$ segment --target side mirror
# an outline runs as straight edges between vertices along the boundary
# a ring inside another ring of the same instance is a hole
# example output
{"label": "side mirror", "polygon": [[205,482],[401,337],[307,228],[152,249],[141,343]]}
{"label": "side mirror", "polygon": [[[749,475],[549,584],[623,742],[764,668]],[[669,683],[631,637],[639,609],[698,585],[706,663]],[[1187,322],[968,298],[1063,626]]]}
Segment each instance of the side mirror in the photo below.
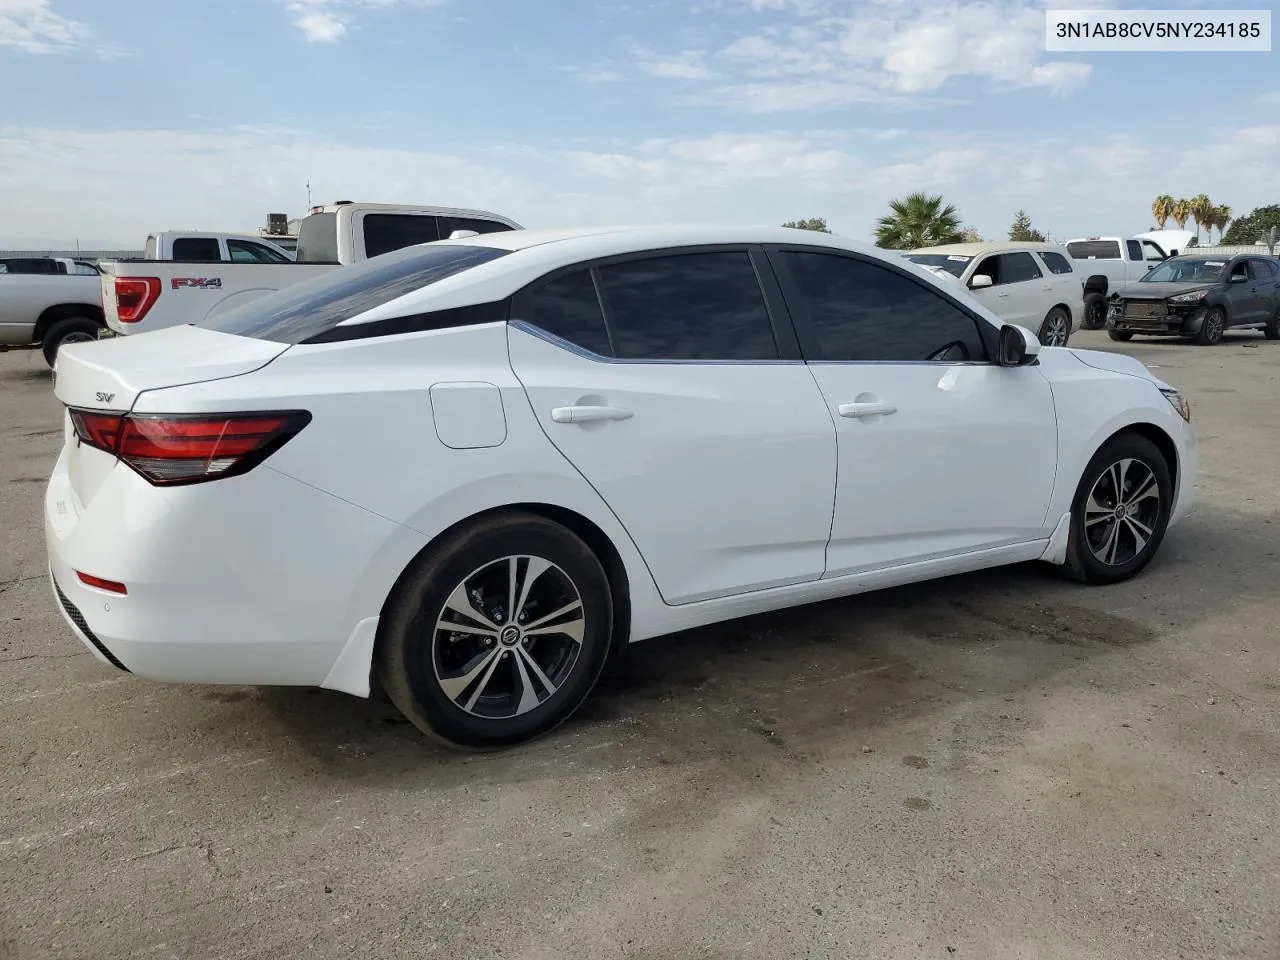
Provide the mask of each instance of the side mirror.
{"label": "side mirror", "polygon": [[991,276],[984,274],[979,274],[972,277],[969,282],[969,287],[973,289],[992,287],[993,283]]}
{"label": "side mirror", "polygon": [[1006,324],[1001,327],[999,335],[997,363],[1002,366],[1020,366],[1029,364],[1037,358],[1040,347],[1040,340],[1028,329],[1016,324]]}

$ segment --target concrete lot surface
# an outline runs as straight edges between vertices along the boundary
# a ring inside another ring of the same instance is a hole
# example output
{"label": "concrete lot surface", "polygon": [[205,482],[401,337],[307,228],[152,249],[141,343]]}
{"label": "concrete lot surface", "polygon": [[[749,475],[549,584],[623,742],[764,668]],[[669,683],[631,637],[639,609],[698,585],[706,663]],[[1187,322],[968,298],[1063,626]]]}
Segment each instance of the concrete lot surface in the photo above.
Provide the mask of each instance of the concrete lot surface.
{"label": "concrete lot surface", "polygon": [[433,754],[388,705],[321,691],[163,686],[112,672],[82,650],[56,612],[46,579],[39,504],[61,432],[46,366],[34,353],[0,355],[0,798],[0,958],[636,958],[948,958],[980,960],[1137,960],[1280,957],[1280,618],[1275,603],[1280,541],[1280,345],[1246,332],[1211,348],[1147,341],[1122,346],[1085,331],[1071,344],[1132,352],[1189,395],[1202,445],[1197,508],[1143,577],[1119,587],[1090,590],[1058,579],[1048,567],[1017,567],[763,616],[635,646],[614,668],[579,717],[546,741],[499,756]]}

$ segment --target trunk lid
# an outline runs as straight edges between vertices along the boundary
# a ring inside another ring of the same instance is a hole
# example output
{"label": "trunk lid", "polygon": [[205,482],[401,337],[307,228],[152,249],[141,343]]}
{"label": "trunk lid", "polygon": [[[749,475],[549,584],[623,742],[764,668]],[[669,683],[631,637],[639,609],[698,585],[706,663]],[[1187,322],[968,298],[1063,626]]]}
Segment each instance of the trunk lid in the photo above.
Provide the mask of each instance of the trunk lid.
{"label": "trunk lid", "polygon": [[[286,344],[231,335],[187,325],[126,337],[70,344],[59,350],[54,369],[54,394],[66,407],[121,415],[131,410],[140,392],[245,375],[262,368],[290,347]],[[89,503],[118,461],[114,455],[79,442],[69,415],[64,416],[64,451],[70,484],[80,507]]]}

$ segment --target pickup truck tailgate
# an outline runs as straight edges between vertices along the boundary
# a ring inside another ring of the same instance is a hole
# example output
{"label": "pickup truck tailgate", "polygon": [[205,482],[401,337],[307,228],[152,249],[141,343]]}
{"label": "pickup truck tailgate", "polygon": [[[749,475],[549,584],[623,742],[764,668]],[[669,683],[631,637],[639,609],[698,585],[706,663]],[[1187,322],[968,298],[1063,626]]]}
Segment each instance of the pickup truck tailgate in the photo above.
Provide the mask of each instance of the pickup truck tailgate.
{"label": "pickup truck tailgate", "polygon": [[[130,411],[141,392],[244,375],[265,366],[290,347],[285,343],[234,336],[187,325],[160,330],[143,337],[114,338],[91,342],[69,344],[58,352],[54,372],[54,395],[69,409],[122,415]],[[118,466],[114,455],[79,442],[69,414],[65,419],[65,459],[72,489],[80,505],[89,503],[111,470]]]}

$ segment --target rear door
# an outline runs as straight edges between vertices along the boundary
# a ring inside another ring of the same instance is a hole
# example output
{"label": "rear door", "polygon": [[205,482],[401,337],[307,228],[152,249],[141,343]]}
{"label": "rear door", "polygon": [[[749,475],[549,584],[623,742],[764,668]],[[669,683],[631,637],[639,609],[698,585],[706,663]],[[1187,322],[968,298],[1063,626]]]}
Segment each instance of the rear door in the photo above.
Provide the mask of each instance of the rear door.
{"label": "rear door", "polygon": [[791,329],[779,320],[778,295],[759,252],[746,247],[700,247],[607,260],[551,275],[515,300],[509,332],[510,361],[548,438],[605,500],[639,548],[665,601],[678,604],[819,579],[823,573],[835,491],[836,451],[834,428],[815,380],[800,358]]}

